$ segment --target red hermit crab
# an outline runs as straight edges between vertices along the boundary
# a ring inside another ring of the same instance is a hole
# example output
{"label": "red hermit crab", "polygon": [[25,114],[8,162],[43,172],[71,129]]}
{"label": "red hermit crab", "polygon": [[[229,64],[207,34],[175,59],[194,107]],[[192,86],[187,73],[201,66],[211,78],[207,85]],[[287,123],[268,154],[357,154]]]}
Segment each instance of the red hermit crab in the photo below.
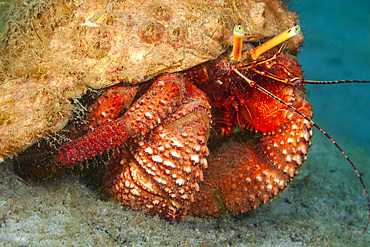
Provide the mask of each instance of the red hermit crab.
{"label": "red hermit crab", "polygon": [[204,217],[243,213],[264,203],[284,189],[297,173],[309,149],[313,126],[319,127],[312,122],[312,109],[305,96],[304,80],[298,62],[284,51],[284,45],[279,49],[272,48],[300,32],[297,25],[256,48],[242,47],[242,26],[236,26],[234,33],[234,48],[215,60],[204,63],[183,72],[163,75],[142,85],[120,84],[109,88],[88,108],[82,125],[67,127],[64,141],[52,145],[44,140],[23,152],[16,159],[16,167],[22,175],[50,176],[64,169],[72,168],[76,165],[108,152],[109,159],[104,178],[107,191],[128,207],[170,219],[180,219],[186,214]]}

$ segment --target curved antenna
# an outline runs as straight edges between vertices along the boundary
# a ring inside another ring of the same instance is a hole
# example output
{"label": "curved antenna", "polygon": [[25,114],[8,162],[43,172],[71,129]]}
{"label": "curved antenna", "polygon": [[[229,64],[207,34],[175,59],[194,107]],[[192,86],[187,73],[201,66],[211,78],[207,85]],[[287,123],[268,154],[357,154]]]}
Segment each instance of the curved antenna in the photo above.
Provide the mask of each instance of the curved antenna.
{"label": "curved antenna", "polygon": [[242,73],[235,68],[231,69],[242,78],[252,87],[260,91],[278,101],[282,104],[288,107],[308,121],[317,129],[329,139],[342,154],[345,158],[350,164],[351,165],[360,181],[366,196],[368,204],[368,219],[365,228],[362,233],[364,235],[369,225],[370,221],[370,201],[369,197],[368,192],[362,178],[357,169],[353,163],[338,144],[321,128],[314,122],[304,114],[302,113],[297,109],[291,105],[290,105],[283,100],[273,94],[253,81],[244,76]]}

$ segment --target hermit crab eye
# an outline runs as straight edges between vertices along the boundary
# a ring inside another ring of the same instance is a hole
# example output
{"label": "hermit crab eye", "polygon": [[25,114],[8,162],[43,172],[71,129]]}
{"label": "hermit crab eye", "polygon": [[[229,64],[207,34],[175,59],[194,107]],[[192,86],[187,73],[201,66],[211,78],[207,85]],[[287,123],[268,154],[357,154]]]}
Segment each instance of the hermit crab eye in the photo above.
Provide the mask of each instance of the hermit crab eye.
{"label": "hermit crab eye", "polygon": [[233,35],[234,33],[234,43],[233,47],[232,58],[231,59],[235,61],[239,61],[241,56],[242,50],[242,45],[244,33],[244,28],[240,25],[236,25],[234,28]]}
{"label": "hermit crab eye", "polygon": [[271,39],[259,46],[253,49],[250,53],[251,59],[255,60],[261,55],[267,51],[278,45],[291,38],[298,34],[300,31],[300,27],[297,25],[283,32]]}

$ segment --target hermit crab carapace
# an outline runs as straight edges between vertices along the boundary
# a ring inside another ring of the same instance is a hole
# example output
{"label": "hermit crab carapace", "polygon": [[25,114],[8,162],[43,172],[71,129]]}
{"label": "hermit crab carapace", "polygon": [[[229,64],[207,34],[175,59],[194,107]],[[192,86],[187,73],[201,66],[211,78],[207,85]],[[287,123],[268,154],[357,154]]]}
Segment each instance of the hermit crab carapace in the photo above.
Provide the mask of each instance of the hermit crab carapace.
{"label": "hermit crab carapace", "polygon": [[218,59],[201,64],[182,72],[162,75],[152,81],[137,85],[122,83],[109,88],[90,106],[85,115],[83,124],[69,126],[59,134],[65,137],[52,144],[44,140],[23,152],[14,160],[21,176],[48,177],[102,155],[107,152],[108,159],[103,180],[107,191],[128,207],[170,219],[181,219],[186,214],[204,217],[214,217],[226,214],[239,214],[255,208],[277,195],[293,179],[305,158],[311,144],[312,128],[316,127],[330,139],[352,164],[339,146],[321,129],[312,120],[312,109],[305,95],[305,84],[299,64],[293,57],[284,51],[284,45],[279,49],[273,48],[300,32],[297,25],[256,48],[242,48],[243,27],[235,26],[233,51],[224,53]]}

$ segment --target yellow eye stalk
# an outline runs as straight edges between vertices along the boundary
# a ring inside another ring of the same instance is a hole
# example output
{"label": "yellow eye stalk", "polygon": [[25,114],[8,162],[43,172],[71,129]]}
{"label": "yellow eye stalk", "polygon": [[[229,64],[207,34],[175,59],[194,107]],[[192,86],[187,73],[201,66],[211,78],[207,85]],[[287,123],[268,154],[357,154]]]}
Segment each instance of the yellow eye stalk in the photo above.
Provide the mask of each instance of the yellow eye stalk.
{"label": "yellow eye stalk", "polygon": [[[300,31],[300,27],[297,25],[285,31],[271,39],[259,46],[253,49],[250,53],[251,59],[255,60],[261,55],[267,51],[278,45],[291,38],[298,34]],[[234,30],[234,47],[235,45],[235,28]]]}
{"label": "yellow eye stalk", "polygon": [[234,42],[232,56],[232,60],[237,61],[239,61],[241,57],[242,50],[242,46],[244,33],[244,28],[240,25],[236,25],[234,28],[233,35],[234,33]]}

